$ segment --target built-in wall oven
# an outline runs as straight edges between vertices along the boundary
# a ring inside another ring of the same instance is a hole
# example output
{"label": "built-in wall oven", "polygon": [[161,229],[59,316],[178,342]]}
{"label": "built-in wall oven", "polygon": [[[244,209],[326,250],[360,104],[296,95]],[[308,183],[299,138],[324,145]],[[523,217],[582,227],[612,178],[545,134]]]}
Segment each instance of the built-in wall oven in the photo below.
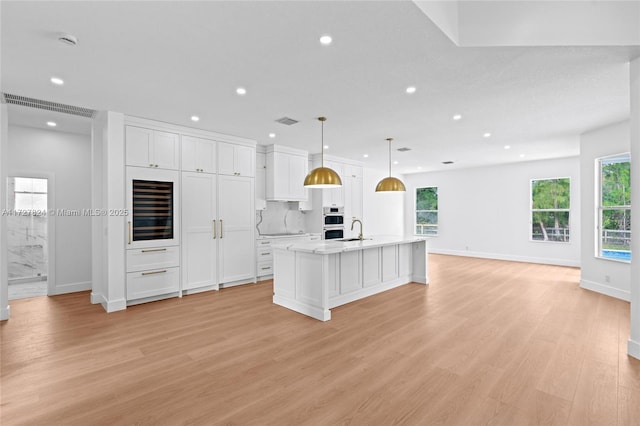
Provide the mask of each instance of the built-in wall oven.
{"label": "built-in wall oven", "polygon": [[344,207],[323,207],[323,239],[327,240],[330,239],[339,239],[344,238]]}

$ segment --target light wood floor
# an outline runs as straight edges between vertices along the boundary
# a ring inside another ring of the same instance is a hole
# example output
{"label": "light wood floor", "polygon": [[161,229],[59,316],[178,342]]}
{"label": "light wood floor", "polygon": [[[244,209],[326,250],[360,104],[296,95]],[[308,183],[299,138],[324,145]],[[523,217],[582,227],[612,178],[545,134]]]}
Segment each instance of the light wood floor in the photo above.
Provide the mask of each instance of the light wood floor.
{"label": "light wood floor", "polygon": [[271,281],[132,307],[125,311],[106,314],[100,306],[90,305],[88,292],[21,300],[11,303],[11,320],[2,324],[0,424],[68,425],[161,424],[385,425],[396,424],[423,425],[527,425],[531,424],[612,425],[640,425],[640,362],[625,355],[629,329],[629,304],[578,288],[579,269],[456,257],[430,255],[430,286],[411,284],[332,310],[332,321],[323,323],[271,304]]}

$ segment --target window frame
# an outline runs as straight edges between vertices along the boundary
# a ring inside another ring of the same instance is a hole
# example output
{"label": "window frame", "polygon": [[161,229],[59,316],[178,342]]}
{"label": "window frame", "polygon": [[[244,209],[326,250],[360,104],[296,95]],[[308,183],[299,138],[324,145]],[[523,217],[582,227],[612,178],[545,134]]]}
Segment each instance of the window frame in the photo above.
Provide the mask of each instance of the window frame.
{"label": "window frame", "polygon": [[[572,244],[571,233],[571,227],[572,191],[571,176],[555,176],[557,177],[539,178],[531,178],[529,184],[529,227],[528,231],[529,235],[529,241],[535,243]],[[569,208],[547,209],[533,209],[533,183],[538,181],[553,180],[559,180],[562,179],[567,179],[569,182]],[[541,240],[533,238],[533,216],[534,212],[567,212],[568,216],[568,238],[566,241],[552,240]]]}
{"label": "window frame", "polygon": [[[619,259],[603,256],[602,252],[604,248],[603,229],[603,210],[629,210],[631,216],[633,212],[631,208],[631,204],[622,206],[603,206],[603,188],[602,169],[603,161],[627,158],[630,165],[631,161],[630,151],[622,153],[596,158],[595,163],[596,186],[595,213],[595,250],[594,257],[602,260],[630,264],[631,260]],[[632,231],[630,228],[629,233],[629,239],[630,241]],[[630,246],[628,251],[632,254]],[[632,179],[629,183],[633,184]],[[629,193],[632,190],[630,186]],[[619,161],[620,163],[627,161]]]}
{"label": "window frame", "polygon": [[[414,193],[414,197],[413,221],[414,223],[413,228],[413,232],[415,236],[426,237],[435,237],[439,236],[439,203],[438,205],[438,209],[434,210],[418,210],[417,207],[418,200],[417,199],[417,194],[418,190],[425,189],[430,189],[434,188],[437,196],[439,190],[439,186],[423,186],[419,187],[416,187]],[[425,225],[417,223],[417,215],[419,212],[436,213],[437,220],[435,225]],[[430,227],[435,229],[435,233],[431,234],[417,233],[417,227],[420,226],[424,229],[424,227]]]}

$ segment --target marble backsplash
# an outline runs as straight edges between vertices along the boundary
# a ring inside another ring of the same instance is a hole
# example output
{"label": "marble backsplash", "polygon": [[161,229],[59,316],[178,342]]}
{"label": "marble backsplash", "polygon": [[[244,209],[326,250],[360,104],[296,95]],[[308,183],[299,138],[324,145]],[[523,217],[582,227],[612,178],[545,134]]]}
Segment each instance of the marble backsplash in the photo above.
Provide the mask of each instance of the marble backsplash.
{"label": "marble backsplash", "polygon": [[266,209],[262,210],[256,211],[256,227],[258,235],[275,234],[283,234],[288,233],[293,234],[306,232],[305,227],[305,213],[298,210],[298,203],[294,202],[274,202],[268,201]]}

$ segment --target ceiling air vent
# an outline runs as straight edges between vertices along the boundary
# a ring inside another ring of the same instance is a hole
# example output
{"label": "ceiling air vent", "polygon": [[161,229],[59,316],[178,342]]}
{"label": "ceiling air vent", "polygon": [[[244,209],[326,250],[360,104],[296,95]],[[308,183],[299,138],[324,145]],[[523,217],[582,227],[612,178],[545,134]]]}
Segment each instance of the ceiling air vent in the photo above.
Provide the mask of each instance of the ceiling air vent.
{"label": "ceiling air vent", "polygon": [[95,110],[87,108],[41,100],[12,94],[2,93],[3,102],[5,103],[52,111],[90,118],[94,117]]}
{"label": "ceiling air vent", "polygon": [[405,147],[401,148],[398,148],[397,151],[402,152],[406,152],[411,150],[411,148]]}
{"label": "ceiling air vent", "polygon": [[442,164],[448,165],[453,164],[455,163],[452,161],[443,161]]}
{"label": "ceiling air vent", "polygon": [[283,117],[274,121],[289,126],[298,123],[298,121],[288,117]]}

